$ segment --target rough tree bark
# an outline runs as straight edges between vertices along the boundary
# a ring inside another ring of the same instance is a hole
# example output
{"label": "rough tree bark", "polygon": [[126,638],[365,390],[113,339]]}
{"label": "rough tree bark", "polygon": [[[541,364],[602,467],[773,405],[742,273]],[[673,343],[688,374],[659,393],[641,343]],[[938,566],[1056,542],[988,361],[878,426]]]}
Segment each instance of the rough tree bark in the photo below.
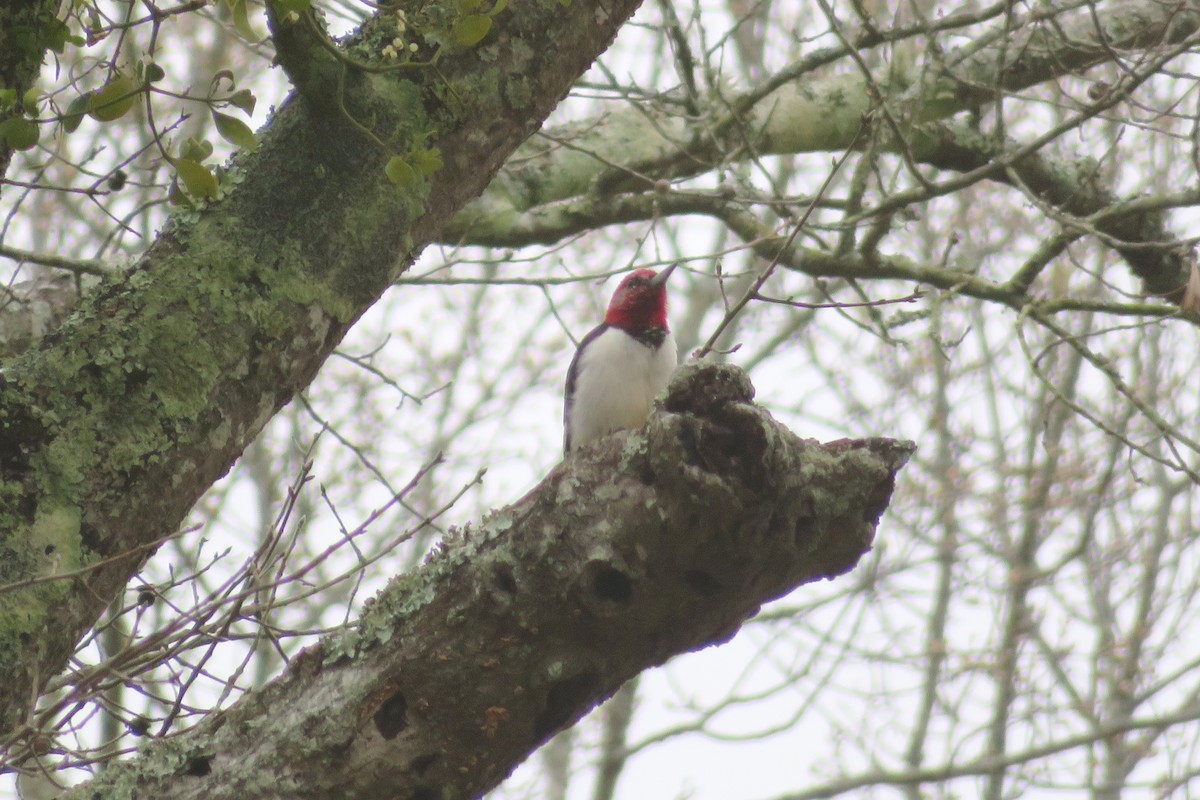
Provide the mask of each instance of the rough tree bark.
{"label": "rough tree bark", "polygon": [[868,550],[899,470],[913,450],[912,444],[880,439],[820,443],[799,439],[751,402],[753,391],[744,373],[735,367],[690,364],[674,378],[665,402],[642,429],[609,437],[562,464],[525,498],[446,542],[422,569],[395,579],[368,607],[356,628],[303,652],[280,679],[179,736],[153,743],[134,761],[112,765],[98,778],[61,798],[319,798],[467,800],[496,785],[539,744],[574,721],[641,671],[677,654],[727,640],[765,602],[807,582],[843,574]]}
{"label": "rough tree bark", "polygon": [[[197,211],[179,213],[132,271],[107,278],[63,325],[0,371],[0,585],[7,586],[0,619],[0,732],[20,727],[40,686],[61,669],[75,644],[163,536],[171,534],[198,497],[225,472],[272,415],[307,383],[349,327],[468,200],[477,195],[516,146],[535,129],[638,5],[637,0],[614,0],[603,5],[514,0],[477,47],[455,47],[443,26],[463,12],[455,0],[422,5],[426,17],[412,19],[410,36],[429,32],[418,55],[427,60],[441,48],[437,67],[363,71],[334,57],[311,13],[286,15],[274,25],[281,58],[302,93],[275,113],[257,151],[234,162],[218,199]],[[438,147],[443,168],[400,189],[384,176],[388,158]],[[386,15],[365,25],[351,49],[357,61],[380,61],[374,42],[393,38]]]}

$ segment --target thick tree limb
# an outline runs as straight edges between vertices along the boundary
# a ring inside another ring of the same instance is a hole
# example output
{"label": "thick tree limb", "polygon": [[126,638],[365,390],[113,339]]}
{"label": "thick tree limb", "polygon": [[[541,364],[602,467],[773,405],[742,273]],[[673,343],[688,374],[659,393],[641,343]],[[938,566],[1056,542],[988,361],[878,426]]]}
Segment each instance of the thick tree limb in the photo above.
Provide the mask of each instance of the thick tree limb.
{"label": "thick tree limb", "polygon": [[[636,8],[638,0],[610,0],[602,6],[515,0],[496,19],[488,37],[470,50],[447,45],[437,68],[363,73],[345,65],[338,114],[329,115],[300,100],[286,103],[270,121],[257,151],[236,161],[216,203],[178,216],[132,271],[108,278],[59,329],[0,371],[0,586],[20,584],[3,595],[0,611],[0,731],[12,731],[25,717],[40,685],[61,669],[76,642],[162,537],[174,531],[192,504],[232,463],[273,414],[307,383],[349,327],[468,200],[478,194],[517,145],[535,129]],[[400,189],[384,176],[388,157],[437,146],[443,168]],[[456,0],[423,4],[431,19],[456,19],[462,12]],[[357,60],[377,58],[368,39],[355,44]],[[82,570],[84,577],[36,581]]]}
{"label": "thick tree limb", "polygon": [[356,629],[304,652],[281,679],[180,736],[153,744],[135,762],[110,766],[102,776],[62,798],[325,798],[475,798],[499,782],[542,741],[573,722],[639,672],[679,653],[726,641],[761,604],[807,582],[844,574],[870,546],[879,519],[889,502],[895,475],[913,451],[913,444],[880,439],[818,443],[797,438],[750,401],[754,390],[737,367],[692,364],[683,368],[645,429],[609,437],[558,467],[526,497],[448,542],[424,568],[395,580],[371,603]]}
{"label": "thick tree limb", "polygon": [[[656,113],[642,106],[547,132],[548,141],[528,142],[481,196],[455,218],[445,231],[446,242],[510,247],[552,240],[587,222],[577,206],[602,204],[613,190],[648,190],[655,179],[699,175],[729,161],[740,146],[762,155],[844,150],[852,145],[879,92],[892,113],[913,127],[905,134],[914,141],[892,140],[884,146],[911,150],[915,160],[947,169],[972,170],[1019,147],[1013,143],[968,139],[961,127],[947,140],[949,128],[929,124],[966,110],[988,105],[1004,94],[1023,90],[1125,56],[1183,42],[1200,30],[1200,0],[1134,0],[1062,12],[1051,18],[1032,18],[1010,33],[1001,26],[985,39],[949,52],[904,88],[893,68],[872,77],[861,72],[820,75],[810,70],[785,70],[765,85],[772,90],[753,90],[730,100],[727,105],[743,112],[735,121],[726,117],[710,128],[676,113]],[[1119,241],[1116,248],[1150,293],[1178,301],[1191,265],[1167,228],[1161,211],[1123,214],[1096,227]],[[1036,155],[1015,167],[1047,194],[1045,200],[1069,214],[1091,214],[1120,200],[1089,171],[1090,163],[1071,164]],[[988,178],[1007,180],[1009,175],[998,170]]]}
{"label": "thick tree limb", "polygon": [[[1147,294],[1166,298],[1179,303],[1192,261],[1191,247],[1174,239],[1166,223],[1167,209],[1133,207],[1118,213],[1102,213],[1119,209],[1123,201],[1099,178],[1100,164],[1086,157],[1070,163],[1039,152],[1014,160],[1011,168],[996,172],[994,180],[1026,189],[1062,214],[1067,227],[1078,233],[1096,233],[1118,252],[1135,275],[1141,280]],[[1011,153],[1022,150],[1017,142],[1002,142],[959,125],[938,125],[933,133],[939,144],[928,149],[923,160],[938,167],[964,172],[981,169],[1009,158]],[[1035,275],[1021,276],[1026,290]],[[1084,219],[1092,215],[1101,215],[1094,221]]]}

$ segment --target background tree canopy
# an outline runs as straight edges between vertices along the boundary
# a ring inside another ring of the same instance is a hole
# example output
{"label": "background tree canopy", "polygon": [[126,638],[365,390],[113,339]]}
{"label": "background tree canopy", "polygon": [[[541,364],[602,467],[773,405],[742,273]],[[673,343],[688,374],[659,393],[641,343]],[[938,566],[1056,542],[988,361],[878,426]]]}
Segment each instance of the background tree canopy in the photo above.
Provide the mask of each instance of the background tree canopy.
{"label": "background tree canopy", "polygon": [[[1200,386],[1195,377],[1200,278],[1194,255],[1200,187],[1200,1],[1054,0],[1038,3],[728,0],[714,4],[517,0],[76,2],[0,1],[0,764],[9,796],[91,796],[510,798],[940,796],[1193,796],[1200,767],[1200,581],[1197,577]],[[597,321],[618,274],[677,261],[670,317],[687,366],[645,429],[613,437],[560,467],[561,382],[575,342]]]}

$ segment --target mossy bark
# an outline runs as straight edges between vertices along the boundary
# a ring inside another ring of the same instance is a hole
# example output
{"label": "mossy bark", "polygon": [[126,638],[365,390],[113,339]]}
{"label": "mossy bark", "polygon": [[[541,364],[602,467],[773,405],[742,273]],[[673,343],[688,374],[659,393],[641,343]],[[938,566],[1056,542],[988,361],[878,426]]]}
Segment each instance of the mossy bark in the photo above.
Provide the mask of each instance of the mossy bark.
{"label": "mossy bark", "polygon": [[[307,97],[284,103],[267,126],[258,149],[232,163],[218,199],[199,210],[180,212],[132,270],[107,278],[63,325],[35,348],[5,363],[0,379],[0,584],[22,586],[3,594],[0,615],[0,732],[18,727],[39,687],[61,669],[78,639],[163,537],[174,532],[195,500],[225,472],[272,415],[307,383],[350,326],[466,202],[478,194],[515,147],[536,128],[638,5],[635,0],[609,2],[600,16],[591,4],[517,0],[496,18],[487,40],[476,48],[445,47],[437,68],[361,74],[339,63],[338,97]],[[383,174],[389,154],[437,146],[444,166],[431,176],[400,189]],[[454,17],[460,6],[448,0],[423,7]],[[357,59],[370,58],[360,42]]]}
{"label": "mossy bark", "polygon": [[606,438],[563,463],[526,497],[447,541],[424,567],[396,579],[370,603],[356,627],[302,653],[279,680],[180,736],[151,744],[135,761],[111,766],[100,778],[62,796],[71,798],[321,798],[469,800],[492,788],[541,743],[575,721],[636,674],[679,653],[724,642],[764,603],[804,583],[844,574],[870,546],[897,475],[913,445],[880,438],[823,444],[798,438],[751,402],[752,388],[736,367],[691,364],[673,379],[665,402],[644,428]]}

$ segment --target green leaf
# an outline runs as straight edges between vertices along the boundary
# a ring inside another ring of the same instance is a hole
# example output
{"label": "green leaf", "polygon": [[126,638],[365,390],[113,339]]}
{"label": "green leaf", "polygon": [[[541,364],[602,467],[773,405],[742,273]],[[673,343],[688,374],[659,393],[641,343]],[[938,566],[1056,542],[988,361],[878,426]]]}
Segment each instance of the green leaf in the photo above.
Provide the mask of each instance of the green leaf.
{"label": "green leaf", "polygon": [[33,121],[23,117],[13,117],[0,123],[0,142],[4,142],[9,148],[16,150],[28,150],[36,145],[40,136],[39,126]]}
{"label": "green leaf", "polygon": [[484,0],[458,0],[458,8],[462,13],[467,14],[477,11],[483,4]]}
{"label": "green leaf", "polygon": [[494,17],[503,11],[508,6],[508,0],[497,0],[491,11],[487,12],[489,17]]}
{"label": "green leaf", "polygon": [[78,38],[70,34],[70,30],[66,23],[56,18],[51,18],[42,30],[45,46],[59,54],[63,54],[66,43],[71,42]]}
{"label": "green leaf", "polygon": [[252,130],[242,121],[234,117],[218,112],[214,109],[211,113],[218,132],[225,140],[242,149],[254,149],[257,145],[257,140]]}
{"label": "green leaf", "polygon": [[239,35],[248,40],[258,42],[261,38],[254,30],[249,20],[248,12],[248,8],[246,0],[235,0],[231,5],[231,11],[234,28]]}
{"label": "green leaf", "polygon": [[181,181],[189,194],[197,198],[212,198],[217,195],[218,185],[215,177],[208,168],[193,160],[182,158],[176,158],[173,163],[178,177]]}
{"label": "green leaf", "polygon": [[42,93],[40,89],[34,87],[26,91],[23,96],[22,103],[24,109],[27,115],[32,117],[36,117],[38,113],[37,105]]}
{"label": "green leaf", "polygon": [[165,70],[155,62],[151,62],[145,65],[145,82],[152,83],[162,80],[165,76]]}
{"label": "green leaf", "polygon": [[392,156],[387,163],[385,167],[385,173],[389,180],[395,185],[402,188],[408,187],[414,184],[417,179],[417,174],[411,165],[401,156]]}
{"label": "green leaf", "polygon": [[242,110],[248,115],[252,115],[256,104],[256,98],[250,90],[243,89],[236,92],[228,98],[228,102],[232,105]]}
{"label": "green leaf", "polygon": [[439,149],[437,147],[410,152],[407,159],[415,173],[422,177],[426,177],[438,171],[444,166]]}
{"label": "green leaf", "polygon": [[464,47],[472,47],[484,39],[492,26],[492,21],[489,16],[478,14],[471,14],[460,19],[455,25],[451,33],[453,41],[457,44]]}
{"label": "green leaf", "polygon": [[272,0],[277,13],[282,16],[292,12],[299,14],[306,12],[311,8],[312,0]]}
{"label": "green leaf", "polygon": [[178,206],[188,203],[188,198],[179,185],[178,179],[172,179],[168,191],[168,201],[171,205]]}
{"label": "green leaf", "polygon": [[88,92],[75,97],[68,106],[66,111],[61,118],[61,123],[66,133],[73,133],[80,125],[84,116],[90,107],[92,100],[92,93]]}
{"label": "green leaf", "polygon": [[0,110],[6,110],[10,108],[16,103],[17,91],[14,87],[0,90]]}
{"label": "green leaf", "polygon": [[212,154],[213,150],[213,145],[207,140],[198,140],[190,136],[184,144],[180,151],[180,157],[184,159],[198,162],[202,162]]}
{"label": "green leaf", "polygon": [[104,122],[115,120],[123,116],[132,108],[140,88],[132,79],[127,76],[119,75],[96,92],[92,93],[89,105],[89,113],[94,119]]}
{"label": "green leaf", "polygon": [[216,72],[210,82],[210,95],[216,93],[220,88],[221,81],[225,80],[228,81],[230,90],[234,89],[236,85],[235,75],[232,70],[225,68]]}

